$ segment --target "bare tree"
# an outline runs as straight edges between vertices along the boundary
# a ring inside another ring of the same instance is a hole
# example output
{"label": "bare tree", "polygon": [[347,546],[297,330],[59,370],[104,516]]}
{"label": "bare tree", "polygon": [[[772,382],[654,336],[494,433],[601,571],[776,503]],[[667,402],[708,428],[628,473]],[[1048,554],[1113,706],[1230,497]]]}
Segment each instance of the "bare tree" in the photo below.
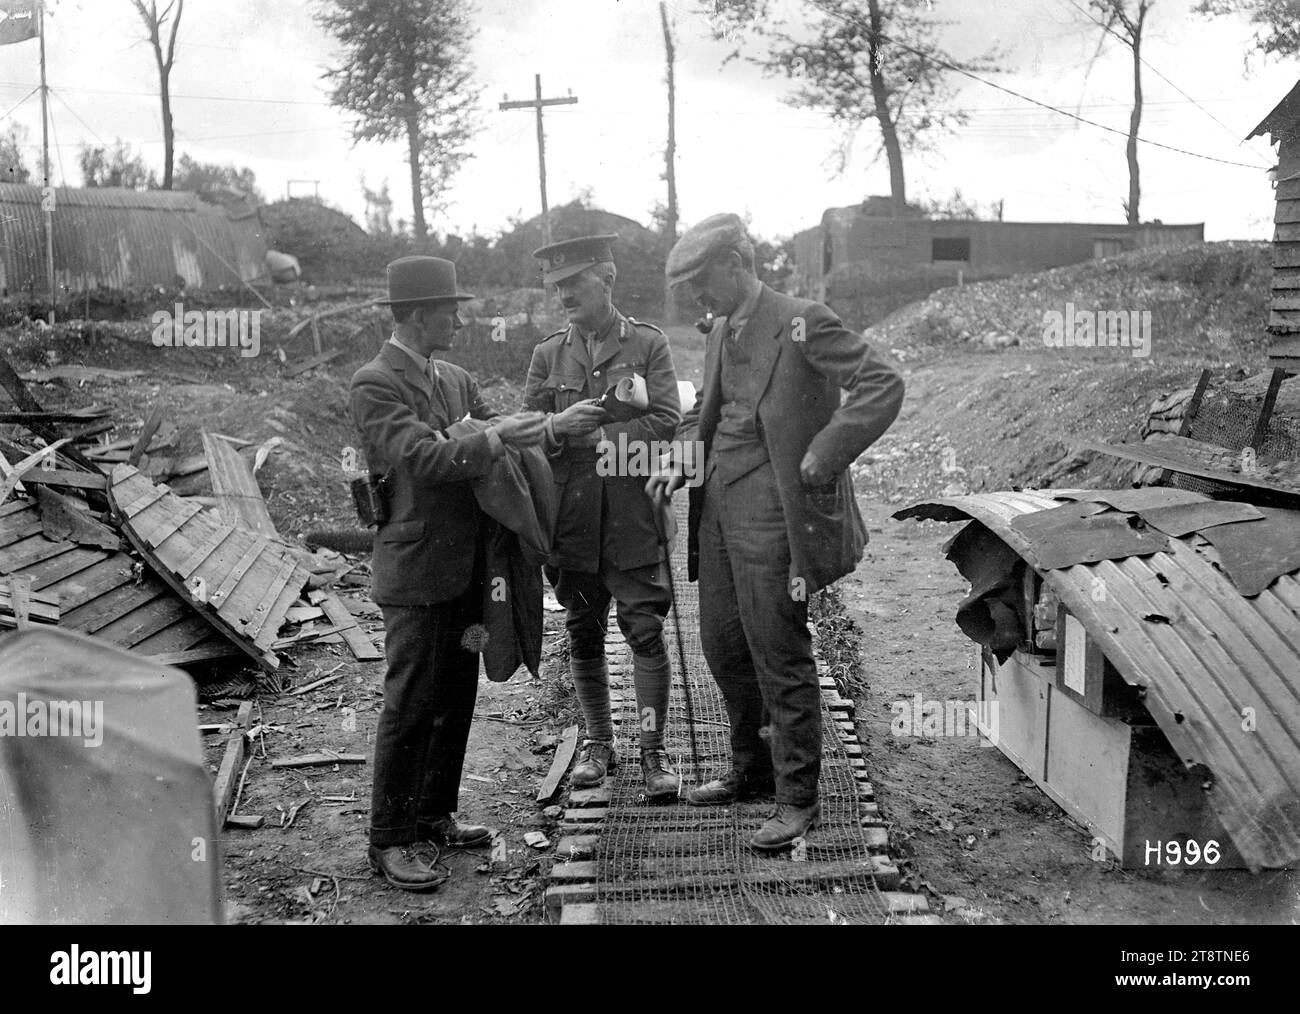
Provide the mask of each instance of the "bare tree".
{"label": "bare tree", "polygon": [[990,49],[975,58],[961,61],[938,44],[937,32],[946,22],[933,18],[931,0],[805,0],[806,18],[803,27],[793,27],[773,19],[770,0],[714,0],[710,18],[715,39],[765,38],[769,44],[765,56],[747,58],[770,74],[783,75],[799,84],[786,101],[793,106],[823,110],[844,129],[836,160],[836,171],[844,173],[860,126],[875,120],[889,171],[892,198],[897,214],[907,209],[904,152],[928,150],[935,136],[967,121],[964,113],[951,107],[953,72],[996,72],[997,49]]}
{"label": "bare tree", "polygon": [[[170,0],[160,13],[156,0],[131,0],[148,33],[148,40],[153,50],[159,75],[161,108],[164,139],[164,171],[161,189],[170,190],[173,185],[174,130],[170,98],[170,75],[174,64],[176,37],[183,12],[184,0]],[[163,36],[170,21],[165,48],[163,42]]]}
{"label": "bare tree", "polygon": [[1088,0],[1091,12],[1086,15],[1102,28],[1104,32],[1114,36],[1130,50],[1132,58],[1134,95],[1126,151],[1129,174],[1129,193],[1124,205],[1128,224],[1140,225],[1140,170],[1137,147],[1143,106],[1142,73],[1142,58],[1141,54],[1146,18],[1154,4],[1154,0]]}

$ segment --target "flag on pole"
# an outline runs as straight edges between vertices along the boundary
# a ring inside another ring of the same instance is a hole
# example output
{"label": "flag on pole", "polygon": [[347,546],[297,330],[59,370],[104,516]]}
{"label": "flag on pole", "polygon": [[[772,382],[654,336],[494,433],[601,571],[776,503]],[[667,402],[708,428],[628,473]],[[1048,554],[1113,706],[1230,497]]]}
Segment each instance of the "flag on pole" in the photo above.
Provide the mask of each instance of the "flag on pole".
{"label": "flag on pole", "polygon": [[37,0],[0,0],[0,45],[22,42],[38,36]]}

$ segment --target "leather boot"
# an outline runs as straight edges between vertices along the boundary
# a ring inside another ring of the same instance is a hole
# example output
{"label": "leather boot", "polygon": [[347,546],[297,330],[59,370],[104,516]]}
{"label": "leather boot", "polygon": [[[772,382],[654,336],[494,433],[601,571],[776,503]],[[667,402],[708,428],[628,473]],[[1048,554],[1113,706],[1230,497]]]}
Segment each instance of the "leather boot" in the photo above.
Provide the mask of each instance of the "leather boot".
{"label": "leather boot", "polygon": [[420,858],[412,844],[382,848],[371,846],[368,853],[368,860],[370,868],[384,877],[390,885],[407,891],[424,891],[436,889],[449,878],[443,871],[433,869]]}
{"label": "leather boot", "polygon": [[743,800],[775,795],[774,777],[771,770],[757,771],[744,770],[733,767],[722,775],[688,791],[687,798],[688,805],[701,806],[726,805]]}
{"label": "leather boot", "polygon": [[445,815],[431,822],[429,832],[423,838],[440,847],[465,848],[474,847],[489,842],[495,833],[493,829],[483,826],[460,823],[453,815]]}
{"label": "leather boot", "polygon": [[592,788],[601,784],[609,772],[617,768],[617,755],[614,745],[611,741],[597,740],[588,740],[584,742],[577,764],[574,767],[570,777],[570,787],[576,789]]}
{"label": "leather boot", "polygon": [[675,799],[680,791],[680,779],[669,763],[667,752],[663,750],[649,750],[643,749],[641,753],[641,766],[645,780],[647,801],[659,801]]}
{"label": "leather boot", "polygon": [[750,841],[751,846],[760,851],[771,852],[785,850],[797,839],[819,826],[821,819],[821,809],[819,801],[807,807],[799,807],[792,804],[779,803],[775,811]]}

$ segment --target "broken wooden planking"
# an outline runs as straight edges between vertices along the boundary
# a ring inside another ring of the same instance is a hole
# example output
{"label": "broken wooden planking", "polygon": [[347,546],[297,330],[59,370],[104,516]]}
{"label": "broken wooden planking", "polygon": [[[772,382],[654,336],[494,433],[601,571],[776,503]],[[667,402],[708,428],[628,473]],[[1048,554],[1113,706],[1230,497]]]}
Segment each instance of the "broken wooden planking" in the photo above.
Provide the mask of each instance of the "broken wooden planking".
{"label": "broken wooden planking", "polygon": [[223,827],[235,788],[235,775],[242,765],[246,746],[245,734],[251,723],[253,703],[245,700],[239,707],[233,728],[227,741],[226,747],[214,785],[214,803],[218,827]]}
{"label": "broken wooden planking", "polygon": [[543,802],[554,795],[573,758],[577,746],[578,726],[572,725],[565,728],[561,736],[552,765],[538,792],[536,802]]}
{"label": "broken wooden planking", "polygon": [[228,521],[270,538],[279,538],[253,474],[238,452],[229,442],[217,439],[205,429],[202,436],[213,491],[219,501],[219,513]]}
{"label": "broken wooden planking", "polygon": [[358,661],[376,661],[385,659],[385,653],[375,646],[369,637],[360,627],[352,613],[331,593],[321,600],[320,606],[341,635]]}
{"label": "broken wooden planking", "polygon": [[294,768],[338,764],[363,764],[367,761],[365,755],[357,754],[337,754],[329,752],[307,754],[270,761],[273,769]]}
{"label": "broken wooden planking", "polygon": [[[274,653],[274,643],[285,612],[297,600],[310,575],[288,547],[258,534],[225,523],[214,510],[197,511],[165,487],[156,487],[131,466],[123,464],[114,468],[109,491],[124,534],[164,581],[205,615],[208,620],[267,671],[274,671],[280,664]],[[155,546],[151,540],[166,529],[167,538]],[[178,512],[189,515],[177,527]]]}

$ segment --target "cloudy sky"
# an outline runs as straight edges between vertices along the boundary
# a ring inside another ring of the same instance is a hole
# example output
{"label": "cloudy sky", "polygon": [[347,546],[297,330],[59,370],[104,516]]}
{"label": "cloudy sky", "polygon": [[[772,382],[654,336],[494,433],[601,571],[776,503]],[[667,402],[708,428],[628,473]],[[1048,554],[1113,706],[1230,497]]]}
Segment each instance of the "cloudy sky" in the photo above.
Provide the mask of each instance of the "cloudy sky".
{"label": "cloudy sky", "polygon": [[[653,0],[477,0],[478,34],[471,55],[481,87],[481,130],[445,214],[430,223],[440,231],[490,231],[539,210],[535,121],[531,112],[497,110],[500,99],[530,98],[537,72],[547,96],[573,94],[577,104],[546,111],[547,164],[552,205],[589,188],[597,205],[646,223],[655,201],[664,199],[663,148],[666,134],[664,62],[658,3]],[[376,188],[386,178],[397,201],[396,215],[410,219],[404,150],[399,145],[352,145],[347,120],[327,99],[320,73],[336,57],[332,41],[314,24],[308,0],[187,0],[172,81],[178,150],[202,160],[250,166],[270,199],[286,194],[290,181],[317,181],[326,200],[359,218],[363,210],[359,179]],[[722,210],[736,210],[763,236],[788,235],[818,222],[823,210],[889,191],[884,159],[874,160],[876,131],[864,126],[846,172],[838,177],[827,168],[838,130],[821,113],[791,109],[781,101],[790,84],[742,62],[722,63],[729,47],[710,39],[704,0],[668,0],[677,35],[678,189],[684,223]],[[1265,171],[1273,153],[1263,141],[1239,141],[1296,82],[1300,62],[1245,62],[1251,27],[1230,18],[1211,22],[1192,16],[1194,0],[1156,0],[1144,53],[1146,103],[1142,135],[1196,156],[1141,145],[1144,219],[1205,223],[1207,239],[1268,238],[1273,202]],[[974,81],[961,83],[952,105],[970,112],[970,122],[927,155],[905,155],[910,197],[943,197],[955,190],[982,204],[1003,200],[1006,220],[1119,222],[1128,189],[1123,138]],[[54,177],[78,185],[77,146],[123,138],[161,165],[162,141],[152,51],[127,0],[53,0],[48,21],[48,72],[57,156]],[[1117,42],[1093,62],[1099,30],[1081,22],[1083,0],[934,0],[934,15],[951,23],[941,30],[954,56],[970,56],[997,45],[1007,69],[991,78],[1004,88],[1122,131],[1128,129],[1130,54]],[[40,105],[34,95],[10,111],[38,82],[37,43],[0,47],[0,131],[13,120],[30,128],[29,166],[39,159]],[[318,184],[292,183],[296,196]]]}

